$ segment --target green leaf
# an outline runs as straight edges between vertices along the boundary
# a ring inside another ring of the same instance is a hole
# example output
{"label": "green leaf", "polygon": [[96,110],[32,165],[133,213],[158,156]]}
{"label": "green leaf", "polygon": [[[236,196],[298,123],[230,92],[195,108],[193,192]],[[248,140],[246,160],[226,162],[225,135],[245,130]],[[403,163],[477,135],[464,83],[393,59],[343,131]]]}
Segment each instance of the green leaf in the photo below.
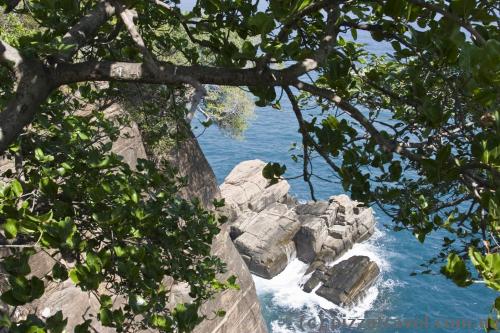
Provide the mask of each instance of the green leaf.
{"label": "green leaf", "polygon": [[85,320],[85,322],[76,326],[75,327],[75,333],[89,333],[90,331],[90,324],[93,322],[89,319],[87,320]]}
{"label": "green leaf", "polygon": [[81,282],[80,281],[77,269],[76,268],[72,268],[69,272],[69,276],[72,281],[77,285]]}
{"label": "green leaf", "polygon": [[13,192],[16,196],[17,197],[21,197],[23,193],[23,189],[21,183],[16,179],[14,179],[10,184]]}
{"label": "green leaf", "polygon": [[112,307],[113,303],[112,298],[108,295],[102,295],[101,294],[100,299],[101,308],[106,308],[110,309]]}
{"label": "green leaf", "polygon": [[268,163],[263,169],[262,173],[263,177],[270,180],[270,184],[272,185],[277,183],[281,177],[286,171],[286,167],[285,165],[281,165],[277,163]]}
{"label": "green leaf", "polygon": [[52,271],[52,277],[56,280],[61,281],[65,281],[68,277],[68,272],[66,268],[66,267],[59,263],[57,263],[53,266]]}
{"label": "green leaf", "polygon": [[103,326],[107,326],[109,327],[113,325],[113,315],[111,310],[107,308],[101,308],[98,315],[99,320]]}
{"label": "green leaf", "polygon": [[457,254],[451,253],[448,257],[447,265],[441,268],[441,273],[461,287],[465,287],[473,283],[470,278],[470,272],[468,271],[464,262]]}
{"label": "green leaf", "polygon": [[67,319],[63,318],[63,314],[62,311],[58,311],[57,313],[47,319],[46,322],[47,328],[50,333],[62,333],[64,330],[67,324]]}
{"label": "green leaf", "polygon": [[256,54],[257,51],[253,44],[249,41],[244,41],[242,45],[242,53],[245,57],[250,58],[254,58]]}
{"label": "green leaf", "polygon": [[34,300],[40,298],[43,294],[45,290],[43,281],[40,279],[36,277],[32,277],[31,281],[31,300]]}
{"label": "green leaf", "polygon": [[17,221],[13,219],[7,219],[4,225],[3,226],[7,238],[15,238],[17,235],[18,230],[17,225]]}
{"label": "green leaf", "polygon": [[163,330],[164,331],[171,331],[172,327],[172,324],[170,320],[166,317],[161,315],[155,314],[154,314],[151,319],[151,322],[152,326]]}
{"label": "green leaf", "polygon": [[275,24],[273,18],[269,15],[263,12],[259,12],[254,15],[255,16],[250,17],[249,21],[249,26],[256,32],[261,34],[265,34],[269,33],[275,28]]}
{"label": "green leaf", "polygon": [[87,252],[86,255],[86,262],[87,266],[95,272],[97,273],[101,271],[102,267],[102,262],[98,255],[92,252]]}

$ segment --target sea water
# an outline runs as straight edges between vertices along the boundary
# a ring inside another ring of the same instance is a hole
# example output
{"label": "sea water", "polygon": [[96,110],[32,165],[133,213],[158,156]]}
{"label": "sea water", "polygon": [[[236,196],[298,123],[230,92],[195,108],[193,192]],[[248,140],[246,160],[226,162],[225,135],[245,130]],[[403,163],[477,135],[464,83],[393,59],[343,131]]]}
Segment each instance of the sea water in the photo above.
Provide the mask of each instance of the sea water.
{"label": "sea water", "polygon": [[[480,321],[486,318],[496,295],[483,285],[476,285],[466,288],[459,288],[440,274],[410,276],[412,272],[422,269],[421,264],[438,254],[442,240],[438,235],[431,235],[422,245],[407,231],[395,232],[390,229],[393,221],[374,206],[377,220],[377,231],[368,241],[356,245],[339,260],[343,260],[352,255],[367,255],[381,267],[381,274],[377,281],[353,307],[340,308],[313,293],[304,293],[299,286],[304,282],[302,276],[308,267],[295,258],[282,273],[270,280],[254,277],[255,283],[265,319],[270,332],[278,333],[293,332],[449,332],[482,332]],[[301,164],[292,161],[290,148],[294,142],[300,147],[301,140],[296,121],[288,103],[282,101],[282,111],[269,108],[257,108],[255,117],[250,123],[243,139],[238,140],[226,136],[213,126],[202,132],[201,126],[194,132],[199,135],[200,144],[220,183],[238,162],[253,159],[283,163],[287,165],[286,177],[301,175]],[[325,163],[316,159],[313,172],[330,181],[313,179],[317,198],[324,199],[344,191],[339,181]],[[301,179],[289,180],[292,194],[302,201],[310,200],[309,189]],[[440,267],[434,267],[437,272]]]}

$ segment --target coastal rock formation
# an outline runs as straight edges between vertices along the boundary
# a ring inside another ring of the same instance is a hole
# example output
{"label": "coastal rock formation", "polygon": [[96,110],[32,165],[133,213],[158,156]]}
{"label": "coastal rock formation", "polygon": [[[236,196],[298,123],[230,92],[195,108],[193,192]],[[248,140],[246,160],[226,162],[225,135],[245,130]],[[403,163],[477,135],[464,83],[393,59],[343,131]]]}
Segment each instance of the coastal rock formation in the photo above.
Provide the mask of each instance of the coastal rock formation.
{"label": "coastal rock formation", "polygon": [[234,244],[247,264],[252,273],[269,279],[281,272],[287,265],[290,259],[295,253],[294,237],[301,226],[293,211],[290,211],[286,205],[279,203],[275,203],[254,216],[247,219],[237,226],[240,236],[234,240]]}
{"label": "coastal rock formation", "polygon": [[339,258],[356,243],[368,239],[374,232],[375,220],[372,209],[352,200],[346,195],[331,196],[328,201],[309,202],[300,204],[288,194],[289,185],[284,179],[273,185],[261,175],[266,164],[259,160],[243,161],[233,169],[221,186],[221,193],[230,209],[233,220],[230,224],[230,235],[236,247],[252,273],[268,279],[272,278],[284,270],[293,256],[310,265],[306,273],[310,277],[303,287],[306,292],[310,292],[320,285],[317,294],[337,304],[348,304],[354,300],[375,280],[379,272],[377,265],[366,257],[350,259],[345,262],[329,268],[328,264]]}
{"label": "coastal rock formation", "polygon": [[378,266],[366,256],[354,256],[331,267],[316,270],[304,286],[304,290],[311,291],[322,282],[322,284],[316,292],[316,294],[338,305],[350,305],[362,295],[363,291],[367,289],[375,280],[380,272]]}

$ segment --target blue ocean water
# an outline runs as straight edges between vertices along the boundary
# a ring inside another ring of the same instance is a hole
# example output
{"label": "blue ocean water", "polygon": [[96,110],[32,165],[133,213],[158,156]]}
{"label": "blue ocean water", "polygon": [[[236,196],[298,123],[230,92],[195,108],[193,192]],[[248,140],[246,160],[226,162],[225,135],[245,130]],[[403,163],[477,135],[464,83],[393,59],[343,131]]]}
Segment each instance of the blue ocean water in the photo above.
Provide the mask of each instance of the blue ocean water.
{"label": "blue ocean water", "polygon": [[[459,288],[440,274],[410,276],[424,261],[439,253],[440,239],[438,235],[430,236],[422,246],[409,232],[394,232],[383,225],[391,225],[391,220],[375,207],[378,232],[367,242],[356,246],[346,255],[366,254],[378,262],[383,271],[377,283],[353,309],[338,309],[311,295],[302,292],[297,284],[305,268],[299,261],[293,261],[284,272],[270,281],[257,278],[255,280],[265,319],[271,332],[408,332],[483,332],[478,323],[488,315],[495,296],[485,285],[474,285],[468,288]],[[266,108],[258,108],[243,140],[236,140],[225,136],[214,126],[207,129],[198,139],[220,183],[236,164],[244,160],[255,159],[284,163],[288,168],[286,176],[290,177],[301,174],[301,166],[290,159],[290,150],[294,142],[301,144],[296,121],[287,103],[282,102],[282,111]],[[325,164],[317,159],[314,172],[331,181],[314,180],[317,198],[324,199],[343,192],[342,187]],[[301,179],[290,180],[292,194],[303,200],[310,200],[308,188]],[[371,320],[364,320],[339,322],[339,318],[367,318]],[[201,133],[200,128],[194,132]],[[374,320],[384,318],[381,322]]]}

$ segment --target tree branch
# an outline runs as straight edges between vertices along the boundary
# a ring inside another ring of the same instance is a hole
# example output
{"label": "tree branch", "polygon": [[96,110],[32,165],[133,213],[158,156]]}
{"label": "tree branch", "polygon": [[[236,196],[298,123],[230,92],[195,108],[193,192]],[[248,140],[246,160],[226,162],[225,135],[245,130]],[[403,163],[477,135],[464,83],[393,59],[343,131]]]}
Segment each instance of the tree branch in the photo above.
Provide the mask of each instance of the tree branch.
{"label": "tree branch", "polygon": [[95,36],[102,25],[107,22],[109,18],[113,16],[115,12],[115,6],[108,1],[102,1],[86,15],[63,36],[62,42],[67,45],[72,45],[74,46],[59,56],[60,60],[69,61],[79,48],[85,45],[89,40]]}
{"label": "tree branch", "polygon": [[15,48],[5,42],[1,40],[0,41],[0,64],[2,64],[7,67],[15,70],[23,62],[23,58],[19,51]]}
{"label": "tree branch", "polygon": [[[288,86],[282,86],[287,95],[292,105],[292,110],[293,110],[299,125],[299,129],[303,137],[307,141],[306,146],[309,142],[318,153],[327,163],[335,172],[339,173],[341,172],[340,168],[339,168],[322,148],[316,142],[311,136],[307,130],[300,108],[295,97]],[[304,173],[305,178],[306,173]]]}
{"label": "tree branch", "polygon": [[120,3],[117,3],[116,8],[118,14],[127,29],[129,34],[143,56],[145,64],[152,73],[159,71],[159,69],[153,56],[147,47],[134,22],[134,18],[138,17],[136,11],[129,9],[124,5]]}
{"label": "tree branch", "polygon": [[[21,133],[24,127],[30,123],[38,110],[40,105],[46,100],[51,92],[54,88],[52,79],[48,74],[40,61],[32,59],[23,59],[18,64],[15,70],[17,79],[16,91],[14,95],[0,114],[0,156]],[[2,46],[7,45],[3,42]]]}
{"label": "tree branch", "polygon": [[475,38],[479,44],[483,45],[487,42],[483,37],[471,24],[471,23],[466,20],[459,17],[448,11],[443,9],[435,4],[427,2],[424,0],[408,0],[412,3],[418,6],[426,8],[432,11],[436,12],[453,21],[471,33]]}
{"label": "tree branch", "polygon": [[362,126],[375,140],[385,151],[397,153],[410,159],[410,160],[418,162],[422,160],[421,156],[413,153],[405,148],[400,144],[389,140],[383,136],[363,114],[360,110],[345,101],[329,89],[322,88],[300,81],[294,85],[299,89],[308,92],[313,95],[322,97],[336,104],[339,108],[346,112]]}
{"label": "tree branch", "polygon": [[280,70],[271,70],[262,72],[255,68],[244,69],[215,67],[198,65],[186,66],[177,66],[167,62],[158,62],[158,72],[152,72],[142,63],[117,62],[109,61],[92,61],[74,64],[59,64],[54,70],[54,77],[59,85],[88,81],[118,81],[157,84],[191,84],[193,79],[202,84],[211,84],[235,86],[258,86],[264,83],[270,86],[277,86],[286,83],[293,82],[296,78],[291,71],[286,69]]}

